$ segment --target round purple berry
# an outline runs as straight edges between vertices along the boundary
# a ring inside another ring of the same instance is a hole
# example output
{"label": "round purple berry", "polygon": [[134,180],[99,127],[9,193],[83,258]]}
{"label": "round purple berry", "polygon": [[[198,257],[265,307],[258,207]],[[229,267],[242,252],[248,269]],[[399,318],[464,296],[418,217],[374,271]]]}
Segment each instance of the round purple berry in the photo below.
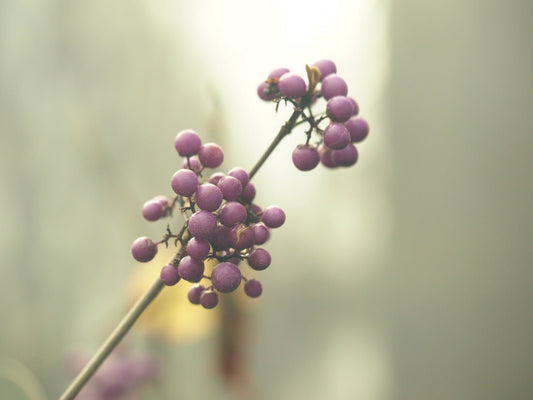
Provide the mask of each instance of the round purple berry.
{"label": "round purple berry", "polygon": [[348,120],[352,116],[354,111],[352,102],[348,98],[344,96],[336,96],[329,99],[327,103],[326,110],[327,115],[332,121],[337,122],[344,122]]}
{"label": "round purple berry", "polygon": [[194,157],[188,157],[184,159],[183,160],[181,166],[182,169],[188,169],[197,172],[202,171],[203,167],[197,156],[192,156]]}
{"label": "round purple berry", "polygon": [[357,102],[351,97],[347,97],[350,102],[352,103],[353,111],[352,116],[354,116],[358,115],[359,111],[359,106]]}
{"label": "round purple berry", "polygon": [[210,250],[210,245],[208,240],[195,237],[192,237],[188,242],[186,246],[187,254],[194,259],[199,261],[203,261],[208,255]]}
{"label": "round purple berry", "polygon": [[321,88],[321,93],[323,97],[327,100],[333,97],[338,96],[346,96],[348,91],[347,85],[343,78],[335,74],[330,74],[322,81]]}
{"label": "round purple berry", "polygon": [[262,286],[260,282],[258,280],[254,279],[248,279],[244,285],[244,290],[246,294],[250,297],[254,298],[259,297],[262,293]]}
{"label": "round purple berry", "polygon": [[234,167],[229,171],[227,175],[237,178],[240,181],[243,188],[246,186],[249,181],[249,176],[248,174],[243,168],[239,167]]}
{"label": "round purple berry", "polygon": [[240,203],[231,201],[233,202],[227,202],[221,209],[219,213],[219,220],[221,224],[228,227],[232,227],[238,224],[242,223],[246,220],[247,214],[246,208]]}
{"label": "round purple berry", "polygon": [[366,120],[360,117],[353,116],[344,124],[350,133],[351,141],[357,143],[363,141],[367,136],[369,132],[369,126]]}
{"label": "round purple berry", "polygon": [[223,196],[222,192],[218,187],[213,184],[209,183],[204,183],[197,188],[196,195],[196,203],[200,209],[210,211],[216,211],[221,205],[223,200]]}
{"label": "round purple berry", "polygon": [[187,297],[191,304],[199,305],[200,303],[200,298],[205,288],[204,286],[199,284],[194,284],[196,285],[192,285],[188,291]]}
{"label": "round purple berry", "polygon": [[221,178],[225,176],[225,174],[221,172],[215,172],[209,177],[209,181],[208,182],[212,184],[217,185]]}
{"label": "round purple berry", "polygon": [[308,171],[314,169],[318,165],[319,161],[319,156],[316,148],[312,146],[300,144],[293,150],[292,155],[292,160],[294,164],[299,170],[304,171]]}
{"label": "round purple berry", "polygon": [[142,214],[145,219],[149,221],[155,221],[163,216],[164,208],[162,202],[153,199],[144,203],[142,210]]}
{"label": "round purple berry", "polygon": [[275,228],[280,227],[284,223],[286,218],[285,214],[281,208],[273,205],[266,208],[263,212],[262,217],[262,221],[267,227],[271,228]]}
{"label": "round purple berry", "polygon": [[193,283],[198,282],[202,279],[204,271],[204,262],[196,260],[189,256],[184,256],[180,261],[177,269],[180,277],[188,281]]}
{"label": "round purple berry", "polygon": [[157,253],[157,246],[150,238],[146,237],[138,237],[133,243],[131,248],[131,252],[134,259],[140,262],[146,262],[150,261],[154,258]]}
{"label": "round purple berry", "polygon": [[253,227],[255,236],[254,237],[254,244],[259,245],[261,245],[265,243],[270,237],[270,229],[265,226],[264,224],[260,223],[259,224],[255,224]]}
{"label": "round purple berry", "polygon": [[161,269],[160,276],[162,283],[168,286],[172,286],[179,282],[180,278],[180,276],[176,267],[172,264],[167,264]]}
{"label": "round purple berry", "polygon": [[199,150],[198,155],[199,159],[203,166],[210,168],[217,168],[222,164],[224,159],[224,155],[223,151],[221,147],[214,143],[208,143],[201,146]]}
{"label": "round purple berry", "polygon": [[195,193],[198,186],[198,179],[196,175],[193,171],[186,169],[180,169],[173,174],[171,181],[171,186],[175,193],[179,195],[187,197],[191,197]]}
{"label": "round purple berry", "polygon": [[239,251],[250,248],[254,245],[255,233],[253,226],[238,225],[233,228],[230,233],[231,246],[236,250]]}
{"label": "round purple berry", "polygon": [[215,289],[222,293],[228,293],[232,292],[237,289],[240,284],[242,278],[240,270],[236,266],[236,265],[230,262],[224,262],[219,264],[214,267],[211,276],[211,281]]}
{"label": "round purple berry", "polygon": [[351,141],[349,133],[347,129],[343,124],[339,123],[330,123],[325,130],[324,135],[324,143],[328,148],[336,150],[342,149],[346,147]]}
{"label": "round purple berry", "polygon": [[268,251],[261,248],[257,248],[249,255],[248,259],[248,263],[251,268],[255,270],[264,270],[270,265],[271,261],[271,257]]}
{"label": "round purple berry", "polygon": [[249,181],[243,189],[242,188],[241,199],[249,203],[250,202],[254,199],[255,195],[255,187],[253,183]]}
{"label": "round purple berry", "polygon": [[351,143],[343,149],[339,150],[335,150],[333,153],[333,160],[337,165],[346,167],[351,166],[355,164],[358,158],[358,152],[355,146]]}
{"label": "round purple berry", "polygon": [[201,139],[199,135],[195,131],[191,130],[183,130],[177,134],[174,143],[175,147],[177,151],[180,156],[189,157],[193,155],[197,154],[201,146]]}
{"label": "round purple berry", "polygon": [[235,200],[241,195],[243,186],[241,182],[238,178],[231,176],[226,175],[226,176],[220,178],[217,184],[218,187],[221,191],[224,198],[229,201]]}
{"label": "round purple berry", "polygon": [[320,70],[321,74],[321,81],[327,76],[331,74],[335,74],[336,72],[336,67],[333,61],[327,59],[322,60],[317,61],[311,65],[315,67],[316,67]]}
{"label": "round purple berry", "polygon": [[218,297],[217,293],[212,290],[207,290],[203,291],[200,297],[200,303],[203,307],[207,309],[211,309],[215,307],[218,303]]}
{"label": "round purple berry", "polygon": [[292,99],[297,99],[303,96],[307,92],[307,87],[305,82],[302,77],[298,75],[290,73],[286,73],[280,77],[278,85],[278,89],[281,94]]}
{"label": "round purple berry", "polygon": [[190,218],[188,224],[188,229],[192,236],[202,239],[208,239],[211,233],[216,229],[217,225],[216,217],[210,212],[205,210],[200,210],[193,214]]}
{"label": "round purple berry", "polygon": [[334,150],[331,149],[324,144],[321,144],[319,147],[318,152],[319,150],[320,160],[321,164],[328,168],[334,168],[338,167],[338,165],[333,159],[333,154]]}
{"label": "round purple berry", "polygon": [[229,249],[231,246],[231,230],[229,227],[223,226],[218,226],[210,236],[209,239],[215,251],[220,251]]}
{"label": "round purple berry", "polygon": [[268,82],[264,81],[259,84],[257,89],[257,93],[260,98],[265,101],[269,101],[273,100],[276,96],[276,91],[272,90],[271,91],[271,86]]}
{"label": "round purple berry", "polygon": [[267,80],[269,80],[279,78],[283,75],[291,71],[289,69],[284,67],[280,67],[270,72],[268,76],[267,75]]}

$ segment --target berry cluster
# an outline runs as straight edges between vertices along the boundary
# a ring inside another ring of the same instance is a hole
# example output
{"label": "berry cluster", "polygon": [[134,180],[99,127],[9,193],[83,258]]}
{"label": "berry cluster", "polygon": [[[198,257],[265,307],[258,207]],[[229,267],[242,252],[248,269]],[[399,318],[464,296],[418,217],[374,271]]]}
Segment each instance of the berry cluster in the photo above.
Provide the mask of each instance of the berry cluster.
{"label": "berry cluster", "polygon": [[[330,60],[319,60],[307,69],[309,85],[298,75],[292,73],[286,68],[279,68],[271,72],[265,81],[258,86],[257,92],[260,98],[266,101],[274,101],[279,105],[281,100],[292,103],[295,107],[301,111],[301,123],[307,123],[309,128],[306,132],[307,138],[306,142],[297,146],[292,153],[292,159],[295,166],[302,171],[312,170],[320,163],[328,168],[345,167],[354,165],[358,158],[358,152],[354,144],[362,141],[368,136],[369,126],[366,120],[358,116],[359,106],[353,98],[347,97],[348,91],[347,85],[343,78],[336,74],[336,65]],[[327,101],[325,112],[320,115],[314,115],[311,109],[321,97]],[[315,133],[315,139],[311,143],[312,133]]]}
{"label": "berry cluster", "polygon": [[[188,298],[191,303],[201,305],[205,308],[214,308],[218,303],[218,293],[230,293],[237,289],[244,280],[244,292],[251,297],[259,297],[262,292],[262,285],[257,279],[245,279],[237,265],[244,259],[252,269],[258,271],[266,269],[270,265],[271,256],[265,249],[257,247],[263,244],[269,239],[271,229],[279,227],[285,222],[285,215],[281,208],[273,205],[264,209],[253,202],[256,192],[254,185],[250,182],[248,173],[240,167],[233,168],[226,174],[217,171],[207,179],[202,178],[206,168],[215,169],[222,164],[224,157],[223,151],[217,144],[211,143],[203,144],[199,135],[191,130],[185,130],[178,133],[174,142],[178,154],[184,158],[181,167],[171,178],[171,186],[176,195],[172,201],[163,196],[158,196],[148,201],[143,205],[142,214],[148,221],[154,221],[166,216],[170,216],[177,203],[187,222],[178,234],[172,233],[169,228],[161,241],[155,242],[147,237],[140,237],[134,241],[131,249],[133,257],[138,261],[145,262],[152,260],[157,252],[157,246],[163,243],[168,246],[170,240],[181,244],[181,249],[173,260],[162,268],[160,278],[165,285],[172,286],[182,279],[196,284],[191,287],[188,293]],[[209,277],[205,275],[205,261],[209,259],[215,259],[217,263]],[[210,279],[211,285],[205,287],[197,283],[204,278]]]}

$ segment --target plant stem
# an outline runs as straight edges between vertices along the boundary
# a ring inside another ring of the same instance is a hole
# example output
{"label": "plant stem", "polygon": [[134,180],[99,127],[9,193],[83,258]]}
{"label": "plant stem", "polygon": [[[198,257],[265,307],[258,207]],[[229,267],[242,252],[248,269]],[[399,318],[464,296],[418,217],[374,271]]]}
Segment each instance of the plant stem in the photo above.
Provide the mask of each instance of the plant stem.
{"label": "plant stem", "polygon": [[98,368],[107,357],[118,344],[130,329],[142,313],[157,295],[161,292],[165,285],[163,284],[158,276],[149,288],[123,318],[113,332],[109,336],[97,352],[78,375],[76,378],[66,390],[60,398],[60,400],[70,400],[75,397]]}

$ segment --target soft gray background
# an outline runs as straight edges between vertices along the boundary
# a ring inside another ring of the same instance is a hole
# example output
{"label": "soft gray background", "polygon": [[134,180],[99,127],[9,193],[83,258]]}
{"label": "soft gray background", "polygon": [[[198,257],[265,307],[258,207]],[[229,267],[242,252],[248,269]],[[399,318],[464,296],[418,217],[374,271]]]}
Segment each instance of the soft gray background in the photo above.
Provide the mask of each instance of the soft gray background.
{"label": "soft gray background", "polygon": [[[299,172],[290,164],[290,151],[302,138],[294,133],[255,178],[260,205],[278,204],[288,212],[287,224],[272,237],[273,266],[260,275],[266,290],[254,315],[254,335],[249,354],[251,372],[265,399],[530,399],[533,395],[533,324],[531,287],[533,283],[533,155],[533,53],[531,49],[533,5],[530,1],[362,1],[226,1],[69,2],[20,0],[3,2],[0,8],[0,206],[3,211],[0,244],[0,398],[25,398],[10,380],[23,376],[28,391],[39,383],[49,399],[56,398],[69,382],[63,364],[66,349],[79,344],[93,350],[123,311],[124,291],[134,265],[128,250],[133,239],[139,235],[159,236],[163,225],[145,223],[140,217],[140,205],[152,195],[169,192],[168,180],[178,165],[172,142],[177,131],[190,127],[226,148],[225,170],[237,164],[249,169],[286,117],[255,98],[255,87],[271,69],[284,65],[303,75],[303,66],[320,58],[333,58],[371,125],[370,137],[360,147],[360,163],[350,170]],[[146,398],[230,398],[213,371],[214,338],[187,345],[163,345],[166,381]]]}

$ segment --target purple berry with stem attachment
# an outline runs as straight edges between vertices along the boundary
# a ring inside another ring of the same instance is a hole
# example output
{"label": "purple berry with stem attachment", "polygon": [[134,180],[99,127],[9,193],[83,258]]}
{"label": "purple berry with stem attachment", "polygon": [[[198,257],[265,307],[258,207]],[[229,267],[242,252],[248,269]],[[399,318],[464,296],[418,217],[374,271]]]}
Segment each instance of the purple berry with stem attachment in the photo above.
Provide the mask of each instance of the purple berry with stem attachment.
{"label": "purple berry with stem attachment", "polygon": [[305,82],[302,77],[298,75],[290,73],[286,73],[280,77],[278,84],[278,90],[282,95],[292,99],[297,99],[302,97],[307,91],[307,87]]}
{"label": "purple berry with stem attachment", "polygon": [[192,285],[188,291],[187,297],[191,304],[199,305],[200,303],[200,298],[205,288],[204,286],[199,284],[194,284],[196,285]]}
{"label": "purple berry with stem attachment", "polygon": [[174,143],[175,147],[177,151],[180,156],[189,157],[193,155],[197,154],[201,146],[201,139],[199,135],[195,131],[191,130],[183,130],[177,134]]}
{"label": "purple berry with stem attachment", "polygon": [[267,75],[267,80],[269,80],[279,78],[283,75],[291,71],[289,69],[284,67],[280,67],[270,72],[268,76]]}
{"label": "purple berry with stem attachment", "polygon": [[222,164],[224,159],[224,155],[223,151],[221,147],[214,143],[208,143],[201,146],[199,150],[198,155],[199,159],[203,166],[210,168],[217,168]]}
{"label": "purple berry with stem attachment", "polygon": [[311,65],[315,67],[316,67],[320,70],[321,74],[321,78],[320,79],[321,81],[327,76],[331,74],[335,74],[336,72],[336,67],[333,61],[332,61],[328,59],[324,59],[322,60],[317,61]]}
{"label": "purple berry with stem attachment", "polygon": [[153,199],[144,203],[142,209],[142,214],[145,219],[149,221],[155,221],[162,217],[164,213],[164,208],[163,203],[155,199]]}
{"label": "purple berry with stem attachment", "polygon": [[241,182],[238,178],[231,176],[226,175],[226,176],[220,178],[217,184],[218,187],[221,191],[225,200],[231,201],[235,200],[241,195],[243,186]]}
{"label": "purple berry with stem attachment", "polygon": [[327,103],[326,110],[327,115],[332,121],[337,122],[344,122],[348,120],[353,114],[354,109],[351,101],[347,97],[343,96],[336,96],[329,99]]}
{"label": "purple berry with stem attachment", "polygon": [[157,253],[157,245],[150,238],[146,237],[138,237],[133,243],[131,248],[131,252],[135,260],[142,262],[146,262],[150,261],[154,258]]}
{"label": "purple berry with stem attachment", "polygon": [[209,183],[204,183],[197,188],[196,195],[195,199],[196,203],[200,209],[210,211],[216,211],[221,205],[223,200],[223,196],[222,192],[218,187],[213,184]]}
{"label": "purple berry with stem attachment", "polygon": [[248,257],[248,263],[251,268],[258,271],[266,269],[270,265],[271,261],[271,256],[267,250],[260,248],[256,248]]}
{"label": "purple berry with stem attachment", "polygon": [[171,181],[171,186],[175,193],[179,195],[187,197],[191,197],[196,191],[198,186],[198,179],[196,175],[193,171],[186,169],[180,169],[173,174]]}
{"label": "purple berry with stem attachment", "polygon": [[339,150],[335,150],[333,153],[333,160],[337,165],[347,167],[351,166],[355,164],[358,158],[358,152],[355,146],[351,143],[343,149]]}
{"label": "purple berry with stem attachment", "polygon": [[210,245],[208,240],[195,237],[192,237],[188,242],[186,246],[186,250],[188,255],[194,259],[199,261],[203,261],[208,255],[210,250]]}
{"label": "purple berry with stem attachment", "polygon": [[351,140],[352,142],[357,143],[363,141],[367,136],[369,132],[369,126],[366,120],[360,117],[353,116],[344,124],[348,130],[350,134]]}
{"label": "purple berry with stem attachment", "polygon": [[271,228],[275,228],[280,227],[284,223],[286,218],[285,214],[281,208],[273,205],[266,208],[263,212],[262,217],[262,221],[267,227]]}
{"label": "purple berry with stem attachment", "polygon": [[325,130],[324,135],[324,145],[331,149],[337,150],[345,148],[349,144],[351,140],[350,135],[347,129],[343,124],[339,123],[330,123]]}
{"label": "purple berry with stem attachment", "polygon": [[207,309],[211,309],[215,307],[218,303],[218,297],[217,293],[212,290],[207,290],[203,291],[200,297],[200,302],[201,306]]}
{"label": "purple berry with stem attachment", "polygon": [[208,239],[211,233],[216,229],[217,225],[216,217],[210,212],[205,210],[200,210],[192,215],[189,220],[188,225],[188,229],[192,236],[202,239]]}
{"label": "purple berry with stem attachment", "polygon": [[179,282],[180,278],[180,276],[176,267],[172,264],[167,264],[161,269],[160,276],[161,282],[168,286],[172,286]]}
{"label": "purple berry with stem attachment", "polygon": [[271,86],[268,82],[264,81],[259,84],[257,89],[257,93],[260,98],[265,101],[269,101],[273,100],[276,96],[276,92],[272,90],[269,90]]}
{"label": "purple berry with stem attachment", "polygon": [[253,247],[254,243],[255,236],[255,232],[253,226],[238,225],[233,228],[230,233],[231,246],[236,250],[239,251]]}
{"label": "purple berry with stem attachment", "polygon": [[254,279],[248,279],[244,285],[244,290],[246,294],[247,295],[252,298],[254,298],[259,297],[262,293],[262,286],[261,284],[258,280]]}
{"label": "purple berry with stem attachment", "polygon": [[330,74],[322,81],[321,88],[321,93],[323,97],[327,100],[333,97],[338,96],[346,96],[348,91],[347,85],[343,78],[335,74]]}
{"label": "purple berry with stem attachment", "polygon": [[293,150],[292,155],[292,160],[294,164],[299,170],[304,171],[308,171],[314,169],[318,165],[319,161],[319,156],[317,150],[313,146],[300,144]]}
{"label": "purple berry with stem attachment", "polygon": [[203,262],[196,260],[189,256],[184,256],[180,261],[178,265],[178,272],[181,278],[193,283],[198,282],[202,279],[205,267]]}
{"label": "purple berry with stem attachment", "polygon": [[183,159],[181,166],[182,169],[188,169],[197,172],[202,171],[203,167],[197,156],[194,156]]}
{"label": "purple berry with stem attachment", "polygon": [[231,201],[226,203],[221,209],[219,213],[219,220],[221,224],[228,227],[232,227],[245,221],[247,217],[247,212],[245,207],[240,203]]}
{"label": "purple berry with stem attachment", "polygon": [[215,289],[222,293],[228,293],[232,292],[237,289],[240,284],[242,277],[240,270],[233,263],[229,262],[220,263],[214,267],[211,276],[211,281]]}

